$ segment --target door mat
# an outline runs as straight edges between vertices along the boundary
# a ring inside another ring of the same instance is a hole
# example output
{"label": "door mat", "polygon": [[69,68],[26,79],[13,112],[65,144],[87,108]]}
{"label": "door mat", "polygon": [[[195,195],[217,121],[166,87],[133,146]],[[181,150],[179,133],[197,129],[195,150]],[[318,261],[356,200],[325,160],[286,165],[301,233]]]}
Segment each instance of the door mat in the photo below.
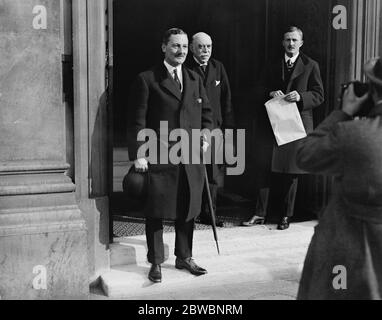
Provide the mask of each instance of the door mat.
{"label": "door mat", "polygon": [[[113,237],[123,237],[141,235],[145,234],[145,218],[138,218],[122,216],[117,216],[113,215]],[[217,216],[218,219],[224,222],[224,228],[228,228],[233,227],[240,225],[242,221],[244,221],[243,217],[239,216]],[[164,232],[175,232],[174,222],[165,220],[163,224]],[[203,230],[212,229],[211,225],[207,225],[199,223],[196,220],[195,226],[195,230]]]}

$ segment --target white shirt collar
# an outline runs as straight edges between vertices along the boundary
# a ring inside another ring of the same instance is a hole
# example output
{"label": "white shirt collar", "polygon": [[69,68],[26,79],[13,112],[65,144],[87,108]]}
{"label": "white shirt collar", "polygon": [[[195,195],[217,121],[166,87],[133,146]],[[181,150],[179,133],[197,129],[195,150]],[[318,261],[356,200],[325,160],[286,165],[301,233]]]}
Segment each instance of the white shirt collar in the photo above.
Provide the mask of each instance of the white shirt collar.
{"label": "white shirt collar", "polygon": [[173,76],[174,69],[178,70],[177,71],[177,74],[179,78],[182,76],[182,71],[181,73],[182,69],[181,70],[182,66],[183,65],[179,65],[176,67],[171,66],[168,62],[164,60],[164,64],[166,67],[171,76]]}
{"label": "white shirt collar", "polygon": [[285,60],[286,63],[288,60],[292,60],[290,61],[294,64],[298,57],[299,57],[299,52],[298,54],[292,57],[288,57],[285,53],[285,56],[284,54]]}
{"label": "white shirt collar", "polygon": [[172,77],[174,77],[174,70],[176,70],[177,74],[181,84],[181,91],[183,91],[183,82],[182,69],[182,65],[177,65],[179,66],[175,67],[172,66],[164,60],[164,64],[171,76]]}

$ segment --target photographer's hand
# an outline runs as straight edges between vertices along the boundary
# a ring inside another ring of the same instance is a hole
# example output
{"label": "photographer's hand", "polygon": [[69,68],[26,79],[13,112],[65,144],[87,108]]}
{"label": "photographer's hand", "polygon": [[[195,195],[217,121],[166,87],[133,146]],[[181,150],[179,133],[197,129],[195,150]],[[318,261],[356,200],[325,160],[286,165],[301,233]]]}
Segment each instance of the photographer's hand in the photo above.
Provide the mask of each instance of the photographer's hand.
{"label": "photographer's hand", "polygon": [[354,85],[352,82],[345,91],[343,95],[342,104],[342,111],[352,117],[360,111],[363,103],[367,100],[369,93],[367,93],[360,97],[357,97],[354,92]]}

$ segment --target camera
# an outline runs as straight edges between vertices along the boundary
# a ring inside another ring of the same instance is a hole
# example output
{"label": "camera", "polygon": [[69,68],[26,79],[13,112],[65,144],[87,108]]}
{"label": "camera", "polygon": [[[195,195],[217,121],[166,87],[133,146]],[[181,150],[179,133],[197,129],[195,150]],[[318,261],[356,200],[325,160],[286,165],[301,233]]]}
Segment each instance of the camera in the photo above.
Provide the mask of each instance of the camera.
{"label": "camera", "polygon": [[[370,86],[368,83],[364,83],[359,81],[352,81],[341,85],[341,94],[340,98],[341,102],[341,108],[342,106],[343,94],[350,84],[353,84],[354,90],[354,94],[358,97],[360,97],[369,92],[370,88]],[[361,110],[354,116],[362,117],[367,116],[373,107],[374,105],[370,94],[368,98],[365,102],[364,102],[361,108]]]}
{"label": "camera", "polygon": [[369,84],[358,81],[352,81],[341,85],[342,92],[341,96],[343,95],[344,91],[348,88],[351,83],[353,83],[354,88],[354,92],[357,97],[360,97],[367,93],[369,90]]}

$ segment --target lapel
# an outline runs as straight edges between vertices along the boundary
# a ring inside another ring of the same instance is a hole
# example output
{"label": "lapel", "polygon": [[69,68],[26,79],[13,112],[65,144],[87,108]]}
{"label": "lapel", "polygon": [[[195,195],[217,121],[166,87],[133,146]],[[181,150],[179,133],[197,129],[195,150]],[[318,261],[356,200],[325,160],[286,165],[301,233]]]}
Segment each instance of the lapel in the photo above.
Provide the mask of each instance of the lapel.
{"label": "lapel", "polygon": [[286,77],[284,65],[284,58],[283,58],[279,61],[282,63],[278,65],[281,67],[275,69],[278,71],[281,70],[281,79],[284,83],[285,81],[285,77]]}
{"label": "lapel", "polygon": [[208,64],[206,72],[207,72],[207,75],[206,84],[211,84],[213,88],[214,87],[216,86],[215,80],[216,82],[216,68],[214,64],[210,61]]}
{"label": "lapel", "polygon": [[200,75],[200,76],[203,80],[204,82],[205,78],[205,75],[201,69],[199,65],[192,56],[192,60],[191,63],[190,68],[198,74]]}
{"label": "lapel", "polygon": [[[167,69],[163,63],[160,68],[160,77],[161,77],[160,81],[160,85],[164,88],[174,96],[180,101],[182,100],[182,93],[178,88],[175,81],[169,73]],[[185,89],[184,75],[184,71],[183,74],[183,89]],[[182,69],[183,71],[183,66]]]}
{"label": "lapel", "polygon": [[292,73],[289,81],[287,87],[287,92],[289,92],[293,81],[295,79],[300,75],[304,73],[305,69],[304,63],[303,62],[301,58],[301,52],[300,54],[296,61],[296,64]]}
{"label": "lapel", "polygon": [[216,81],[217,69],[212,59],[209,60],[206,70],[205,75],[201,70],[199,65],[193,58],[191,62],[191,66],[192,70],[199,74],[203,80],[203,83],[206,87],[211,84],[214,88],[216,85]]}
{"label": "lapel", "polygon": [[192,88],[195,88],[195,84],[196,80],[195,79],[189,71],[183,66],[182,66],[183,86],[183,93],[182,91],[183,96],[181,106],[182,109],[188,101],[192,101],[193,98],[194,100],[193,94],[192,96],[193,92]]}

